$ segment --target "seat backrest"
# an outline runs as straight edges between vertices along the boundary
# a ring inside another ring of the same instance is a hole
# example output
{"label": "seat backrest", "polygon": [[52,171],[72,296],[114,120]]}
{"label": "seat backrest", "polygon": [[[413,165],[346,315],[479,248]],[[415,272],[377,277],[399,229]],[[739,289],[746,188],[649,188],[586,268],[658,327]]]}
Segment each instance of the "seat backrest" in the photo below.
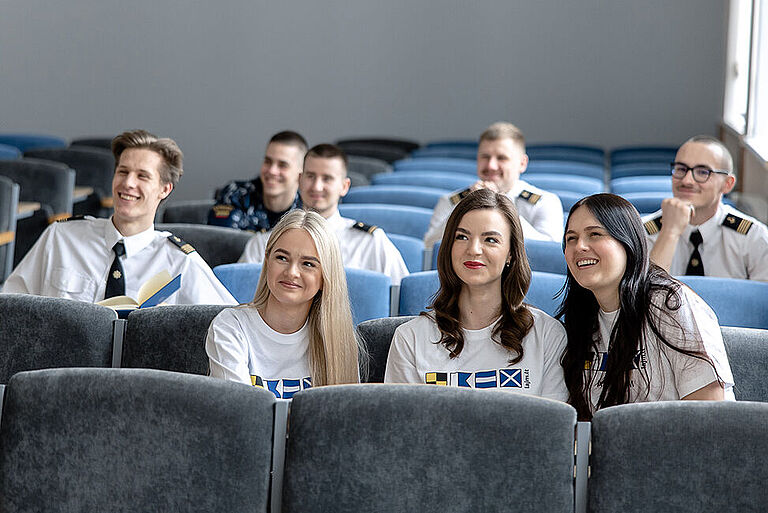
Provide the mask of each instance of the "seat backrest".
{"label": "seat backrest", "polygon": [[226,307],[219,305],[166,305],[153,308],[135,310],[128,315],[122,353],[121,366],[128,368],[146,368],[204,375],[208,375],[208,359],[205,349],[205,342],[209,325],[215,316]]}
{"label": "seat backrest", "polygon": [[610,162],[612,166],[635,163],[659,163],[667,165],[674,160],[678,149],[676,146],[625,146],[614,148],[610,154]]}
{"label": "seat backrest", "polygon": [[403,171],[396,173],[385,173],[374,175],[371,180],[371,185],[401,185],[420,186],[441,189],[445,191],[451,191],[463,189],[468,187],[477,181],[477,177],[474,175],[463,173],[432,171]]}
{"label": "seat backrest", "polygon": [[370,179],[365,175],[352,171],[347,171],[347,177],[350,181],[350,186],[353,188],[362,187],[370,185]]}
{"label": "seat backrest", "polygon": [[539,271],[560,274],[566,274],[567,270],[567,266],[564,256],[561,243],[553,241],[545,241],[526,239],[524,243],[525,248],[532,271]]}
{"label": "seat backrest", "polygon": [[676,278],[683,282],[696,292],[714,311],[721,326],[731,326],[764,329],[768,329],[768,282],[706,276],[677,276]]}
{"label": "seat backrest", "polygon": [[[323,387],[300,392],[293,397],[286,457],[283,508],[286,513],[402,511],[505,511],[513,504],[522,511],[571,511],[573,507],[573,451],[576,420],[575,409],[563,403],[514,393],[489,393],[440,386],[370,384]],[[514,454],[504,456],[502,447],[515,447]]]}
{"label": "seat backrest", "polygon": [[0,379],[0,383],[7,383],[13,374],[23,371],[56,367],[110,367],[112,363],[112,344],[113,322],[117,317],[116,312],[109,308],[89,303],[57,298],[18,294],[0,294]]}
{"label": "seat backrest", "polygon": [[75,139],[70,142],[70,147],[76,147],[80,146],[101,148],[102,149],[111,150],[111,144],[114,137],[90,137],[86,138],[81,138]]}
{"label": "seat backrest", "polygon": [[347,168],[348,172],[354,172],[369,177],[379,173],[392,173],[392,166],[384,160],[354,155],[348,155],[348,159]]}
{"label": "seat backrest", "polygon": [[435,270],[413,273],[401,279],[398,306],[398,315],[405,316],[409,316],[418,315],[421,311],[425,311],[427,306],[431,303],[435,295],[439,288],[439,280],[437,270]]}
{"label": "seat backrest", "polygon": [[422,239],[427,231],[432,214],[432,209],[399,205],[383,205],[343,204],[338,206],[340,214],[344,217],[355,219],[371,225],[379,226],[388,233],[396,233]]}
{"label": "seat backrest", "polygon": [[155,229],[168,231],[180,237],[193,246],[208,264],[212,267],[224,264],[234,263],[238,261],[252,235],[248,232],[232,228],[192,224],[164,224],[157,224]]}
{"label": "seat backrest", "polygon": [[[354,324],[370,319],[390,316],[390,287],[391,281],[389,276],[377,272],[359,269],[345,268],[346,277]],[[238,263],[218,266],[213,269],[215,275],[230,292],[239,303],[246,303],[253,300],[262,268],[262,264],[248,263]]]}
{"label": "seat backrest", "polygon": [[592,164],[603,166],[605,159],[605,152],[602,148],[594,146],[586,145],[562,143],[543,143],[539,144],[530,144],[526,145],[526,153],[530,160],[559,160]]}
{"label": "seat backrest", "polygon": [[355,145],[360,144],[396,148],[408,152],[418,149],[420,145],[417,141],[406,139],[391,137],[357,137],[353,138],[347,138],[338,140],[336,144],[343,148],[344,147],[350,145]]}
{"label": "seat backrest", "polygon": [[162,206],[162,223],[182,223],[207,225],[208,213],[215,203],[213,199],[204,199],[200,200],[178,201]]}
{"label": "seat backrest", "polygon": [[592,421],[592,449],[590,458],[589,511],[596,513],[672,511],[683,513],[707,511],[728,512],[759,511],[768,499],[765,484],[768,479],[768,467],[761,456],[768,443],[768,404],[728,401],[665,401],[616,406],[597,411]]}
{"label": "seat backrest", "polygon": [[51,221],[71,216],[73,201],[73,190],[75,183],[75,172],[65,164],[44,160],[26,158],[12,161],[0,161],[0,173],[20,185],[20,193],[19,200],[37,202],[50,206],[53,213]]}
{"label": "seat backrest", "polygon": [[474,139],[443,139],[441,140],[436,140],[428,142],[425,146],[427,148],[466,148],[474,150],[476,154],[479,145],[478,141]]}
{"label": "seat backrest", "polygon": [[557,160],[531,160],[526,170],[526,174],[522,175],[522,179],[525,180],[532,174],[544,173],[551,174],[558,174],[578,176],[595,178],[602,181],[605,177],[605,170],[602,165],[579,162],[573,162]]}
{"label": "seat backrest", "polygon": [[604,192],[605,188],[602,180],[593,177],[576,175],[541,173],[532,173],[527,175],[523,175],[523,180],[534,186],[548,191],[557,190],[567,190],[585,195],[589,195]]}
{"label": "seat backrest", "polygon": [[646,162],[618,164],[611,167],[610,176],[611,180],[620,178],[639,177],[666,177],[671,179],[670,161],[664,162]]}
{"label": "seat backrest", "polygon": [[401,317],[387,317],[367,320],[361,323],[357,326],[357,331],[359,336],[366,348],[368,353],[368,372],[363,374],[366,376],[366,382],[373,383],[383,383],[388,354],[394,332],[397,327],[405,322],[412,320],[415,316],[403,316]]}
{"label": "seat backrest", "polygon": [[412,172],[447,172],[468,174],[477,176],[477,165],[474,156],[472,160],[457,158],[420,158],[399,160],[393,164],[393,172],[403,172],[407,171]]}
{"label": "seat backrest", "polygon": [[0,160],[13,160],[21,158],[22,154],[20,150],[14,146],[12,146],[5,144],[0,144]]}
{"label": "seat backrest", "polygon": [[382,204],[410,206],[433,209],[440,198],[447,193],[442,189],[409,185],[372,185],[352,188],[343,198],[343,204]]}
{"label": "seat backrest", "polygon": [[76,512],[89,511],[217,511],[240,512],[266,511],[269,488],[273,422],[274,396],[269,392],[218,379],[149,370],[123,369],[59,369],[18,374],[7,386],[0,438],[0,509],[5,512],[42,511]]}
{"label": "seat backrest", "polygon": [[378,159],[391,164],[397,160],[405,158],[408,154],[406,150],[389,145],[382,145],[363,142],[343,142],[338,144],[344,151],[348,155],[353,155]]}
{"label": "seat backrest", "polygon": [[67,142],[64,138],[53,136],[38,134],[32,134],[22,133],[10,134],[0,134],[0,143],[18,148],[22,152],[30,149],[41,148],[63,148],[67,146]]}
{"label": "seat backrest", "polygon": [[410,156],[415,159],[430,158],[458,158],[468,160],[475,160],[477,155],[477,148],[465,147],[452,147],[445,146],[441,147],[434,147],[422,148],[411,152]]}
{"label": "seat backrest", "polygon": [[734,377],[734,391],[736,399],[740,401],[751,401],[768,402],[768,381],[766,377],[766,369],[768,369],[768,330],[764,330],[735,327],[722,327],[721,329],[732,373]]}
{"label": "seat backrest", "polygon": [[573,205],[581,199],[586,196],[582,193],[569,191],[558,190],[554,191],[550,191],[557,195],[561,202],[564,213],[564,220],[567,219],[567,214],[570,210]]}
{"label": "seat backrest", "polygon": [[114,158],[111,152],[100,148],[82,147],[75,147],[60,149],[37,149],[29,150],[24,153],[25,158],[34,158],[54,161],[62,163],[75,170],[76,175],[75,180],[76,185],[93,187],[95,192],[102,198],[111,197],[111,189],[115,166]]}
{"label": "seat backrest", "polygon": [[13,262],[15,242],[16,222],[17,210],[19,194],[19,185],[7,178],[0,175],[0,287],[11,273],[13,266]]}
{"label": "seat backrest", "polygon": [[387,234],[388,237],[398,250],[403,258],[409,272],[418,272],[422,270],[423,264],[423,258],[424,248],[422,240],[417,238],[399,234]]}
{"label": "seat backrest", "polygon": [[530,284],[529,289],[525,297],[525,302],[540,309],[553,317],[560,305],[561,300],[555,298],[565,284],[566,275],[545,272],[533,271]]}
{"label": "seat backrest", "polygon": [[655,212],[661,208],[661,204],[664,199],[672,197],[671,187],[668,191],[657,191],[635,192],[626,193],[621,196],[631,203],[632,203],[641,215]]}
{"label": "seat backrest", "polygon": [[618,195],[622,195],[627,193],[640,192],[663,192],[670,191],[672,187],[671,176],[656,176],[651,175],[647,176],[628,176],[621,178],[613,178],[610,183],[611,192]]}

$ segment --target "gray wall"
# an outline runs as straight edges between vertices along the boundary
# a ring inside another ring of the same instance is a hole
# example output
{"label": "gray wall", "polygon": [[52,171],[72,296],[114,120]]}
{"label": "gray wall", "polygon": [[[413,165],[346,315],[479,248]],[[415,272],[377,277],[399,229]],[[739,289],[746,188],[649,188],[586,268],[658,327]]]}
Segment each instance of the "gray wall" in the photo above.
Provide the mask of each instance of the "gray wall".
{"label": "gray wall", "polygon": [[725,7],[723,0],[630,0],[516,1],[506,0],[421,2],[410,0],[367,1],[161,0],[73,0],[66,2],[35,0],[0,0],[0,131],[34,131],[66,136],[111,135],[128,128],[145,128],[177,139],[186,155],[186,173],[175,195],[176,199],[208,197],[217,183],[255,175],[267,137],[286,127],[302,132],[312,144],[352,135],[395,135],[424,141],[439,138],[475,138],[489,122],[510,119],[522,128],[530,141],[562,140],[610,146],[632,143],[677,143],[695,132],[715,133],[722,111]]}

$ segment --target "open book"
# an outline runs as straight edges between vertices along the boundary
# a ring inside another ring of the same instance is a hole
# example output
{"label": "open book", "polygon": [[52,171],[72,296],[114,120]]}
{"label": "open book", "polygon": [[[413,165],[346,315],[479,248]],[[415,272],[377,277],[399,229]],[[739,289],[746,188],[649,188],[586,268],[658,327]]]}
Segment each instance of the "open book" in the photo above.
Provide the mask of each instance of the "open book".
{"label": "open book", "polygon": [[139,308],[144,308],[158,305],[167,299],[179,289],[181,285],[181,273],[172,279],[168,271],[164,270],[152,277],[141,286],[139,290],[137,300],[127,296],[117,296],[97,302],[96,304],[109,307],[118,310],[131,310]]}

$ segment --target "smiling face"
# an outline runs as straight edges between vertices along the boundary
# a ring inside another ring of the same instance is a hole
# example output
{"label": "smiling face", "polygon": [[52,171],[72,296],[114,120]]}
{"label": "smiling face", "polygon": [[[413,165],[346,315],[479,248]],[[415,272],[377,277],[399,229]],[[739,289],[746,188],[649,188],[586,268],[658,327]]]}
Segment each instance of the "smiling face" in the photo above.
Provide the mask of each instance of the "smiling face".
{"label": "smiling face", "polygon": [[293,197],[298,187],[298,182],[302,169],[303,151],[296,146],[273,142],[268,144],[260,172],[260,178],[263,188],[264,197]]}
{"label": "smiling face", "polygon": [[[674,197],[691,203],[695,208],[696,214],[706,219],[714,215],[723,195],[731,191],[736,183],[733,175],[725,175],[712,173],[706,182],[700,183],[694,180],[692,172],[688,171],[682,179],[672,177],[672,188]],[[724,157],[722,149],[715,145],[704,142],[686,142],[678,151],[674,160],[691,168],[698,166],[703,166],[713,170],[723,170],[723,163]]]}
{"label": "smiling face", "polygon": [[163,165],[163,159],[159,154],[151,150],[142,148],[133,148],[126,150],[121,154],[113,176],[112,191],[114,202],[114,225],[125,235],[130,235],[149,228],[153,222],[157,208],[160,202],[169,195],[173,187],[171,183],[161,183],[160,170]]}
{"label": "smiling face", "polygon": [[597,220],[587,207],[582,205],[575,210],[569,219],[565,235],[565,258],[570,272],[579,285],[591,291],[604,311],[613,311],[619,308],[619,286],[627,266],[627,255],[623,245],[610,235],[603,225]]}
{"label": "smiling face", "polygon": [[494,140],[484,140],[479,143],[477,159],[477,170],[479,179],[495,183],[499,191],[504,193],[510,191],[519,179],[519,175],[525,171],[528,163],[528,158],[521,146],[508,137]]}
{"label": "smiling face", "polygon": [[500,212],[487,208],[469,211],[465,214],[458,224],[451,249],[451,259],[453,270],[463,283],[463,287],[495,287],[501,290],[502,273],[506,264],[510,258],[510,250],[511,228],[508,221]]}
{"label": "smiling face", "polygon": [[305,208],[315,211],[327,219],[336,212],[340,199],[349,191],[350,181],[347,177],[343,160],[339,157],[325,158],[310,155],[305,159],[304,169],[299,181],[299,189],[301,198]]}
{"label": "smiling face", "polygon": [[267,283],[270,293],[268,305],[294,308],[302,307],[308,310],[314,297],[322,288],[323,282],[321,265],[315,245],[309,233],[303,229],[290,229],[281,235],[277,240],[272,251],[269,255],[266,263],[267,269]]}

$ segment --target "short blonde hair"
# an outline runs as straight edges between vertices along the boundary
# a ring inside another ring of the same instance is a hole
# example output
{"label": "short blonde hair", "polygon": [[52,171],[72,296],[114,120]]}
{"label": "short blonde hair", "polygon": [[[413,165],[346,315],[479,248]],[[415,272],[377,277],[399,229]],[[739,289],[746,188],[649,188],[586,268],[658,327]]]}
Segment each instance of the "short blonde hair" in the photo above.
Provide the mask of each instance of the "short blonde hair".
{"label": "short blonde hair", "polygon": [[486,128],[480,136],[479,141],[481,143],[485,141],[494,141],[502,139],[510,139],[515,143],[519,145],[524,152],[525,150],[525,139],[521,130],[512,123],[504,122],[496,122]]}
{"label": "short blonde hair", "polygon": [[359,382],[358,355],[360,350],[355,335],[348,295],[346,277],[342,262],[338,241],[324,218],[317,213],[296,209],[284,215],[272,230],[266,246],[262,270],[254,298],[249,306],[260,308],[266,305],[271,293],[268,286],[266,277],[271,255],[279,238],[287,231],[293,229],[303,229],[309,234],[313,241],[319,257],[323,281],[322,290],[318,291],[312,302],[308,316],[308,321],[310,344],[309,356],[312,381],[314,386]]}

